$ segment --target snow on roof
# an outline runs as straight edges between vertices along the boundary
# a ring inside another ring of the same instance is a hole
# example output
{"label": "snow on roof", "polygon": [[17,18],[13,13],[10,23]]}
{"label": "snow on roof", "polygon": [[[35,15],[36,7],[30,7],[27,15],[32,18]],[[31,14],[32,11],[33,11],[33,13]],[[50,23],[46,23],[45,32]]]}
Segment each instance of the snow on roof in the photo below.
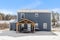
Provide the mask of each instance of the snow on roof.
{"label": "snow on roof", "polygon": [[13,19],[8,21],[6,20],[0,20],[0,24],[7,23],[8,24],[13,22],[13,23],[17,22],[17,20]]}
{"label": "snow on roof", "polygon": [[0,19],[0,24],[6,23],[9,24],[9,21],[1,20]]}
{"label": "snow on roof", "polygon": [[26,10],[19,10],[16,12],[51,12],[48,10],[28,10],[24,9]]}
{"label": "snow on roof", "polygon": [[18,21],[15,19],[13,19],[8,22],[12,23],[16,23]]}

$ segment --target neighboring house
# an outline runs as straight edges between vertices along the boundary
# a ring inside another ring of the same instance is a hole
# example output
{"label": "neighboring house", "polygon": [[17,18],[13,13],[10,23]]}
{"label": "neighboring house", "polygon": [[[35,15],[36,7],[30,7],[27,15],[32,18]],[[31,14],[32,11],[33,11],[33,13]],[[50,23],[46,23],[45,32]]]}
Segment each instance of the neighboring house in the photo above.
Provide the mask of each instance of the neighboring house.
{"label": "neighboring house", "polygon": [[[36,30],[41,31],[51,31],[51,12],[47,10],[19,10],[17,14],[18,14],[17,17],[18,15],[17,20],[18,21],[10,23],[10,30],[15,30],[19,32],[24,31],[22,30],[29,31],[33,31],[31,30],[36,31]],[[23,29],[24,28],[26,29]]]}
{"label": "neighboring house", "polygon": [[4,13],[0,13],[0,29],[2,29],[9,28],[10,20],[12,19],[16,19],[16,15],[12,16],[14,15],[9,15],[11,16],[7,15],[9,16],[2,14]]}

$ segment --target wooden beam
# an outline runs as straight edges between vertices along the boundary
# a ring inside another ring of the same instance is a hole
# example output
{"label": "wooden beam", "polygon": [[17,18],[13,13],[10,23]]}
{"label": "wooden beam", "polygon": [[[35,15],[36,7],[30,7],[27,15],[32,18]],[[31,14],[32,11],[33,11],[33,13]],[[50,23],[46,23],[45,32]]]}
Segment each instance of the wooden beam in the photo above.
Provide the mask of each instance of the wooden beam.
{"label": "wooden beam", "polygon": [[18,32],[18,24],[16,24],[16,32]]}
{"label": "wooden beam", "polygon": [[35,23],[32,23],[32,28],[34,29],[33,32],[35,32]]}
{"label": "wooden beam", "polygon": [[[16,23],[16,32],[18,32],[18,27],[22,24],[26,24],[24,23],[28,24],[29,21],[32,26],[33,29],[34,27],[34,33],[35,31],[35,23],[33,21],[26,19],[24,19],[22,20],[21,21]],[[25,22],[25,20],[26,20],[26,21]]]}

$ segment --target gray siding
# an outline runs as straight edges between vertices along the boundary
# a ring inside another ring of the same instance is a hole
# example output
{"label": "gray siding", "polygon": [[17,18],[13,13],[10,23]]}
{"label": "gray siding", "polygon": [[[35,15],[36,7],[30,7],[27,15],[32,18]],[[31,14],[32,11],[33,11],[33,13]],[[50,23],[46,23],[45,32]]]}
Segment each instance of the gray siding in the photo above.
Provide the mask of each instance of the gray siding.
{"label": "gray siding", "polygon": [[[38,23],[39,30],[44,31],[50,31],[51,29],[51,13],[38,13],[38,17],[35,16],[35,13],[25,13],[25,18],[26,18],[35,22]],[[43,29],[43,23],[47,23],[47,29]],[[22,20],[21,19],[21,13],[18,13],[18,21]],[[15,23],[11,23],[13,29],[16,29],[16,27]]]}
{"label": "gray siding", "polygon": [[[29,19],[37,23],[38,23],[39,30],[46,31],[44,30],[50,31],[51,29],[51,14],[49,13],[38,13],[38,17],[35,16],[35,13],[26,13],[25,16],[25,18]],[[47,29],[43,29],[43,23],[47,23]]]}
{"label": "gray siding", "polygon": [[10,30],[16,30],[16,23],[10,23]]}
{"label": "gray siding", "polygon": [[21,13],[18,13],[18,22],[21,18]]}
{"label": "gray siding", "polygon": [[[50,31],[51,29],[51,13],[38,13],[38,17],[35,16],[35,13],[25,13],[25,18],[26,18],[35,22],[38,23],[39,30],[43,30],[41,31],[45,30]],[[43,29],[43,23],[47,23],[47,29]],[[18,22],[21,18],[20,16],[21,14],[22,13],[18,13]]]}

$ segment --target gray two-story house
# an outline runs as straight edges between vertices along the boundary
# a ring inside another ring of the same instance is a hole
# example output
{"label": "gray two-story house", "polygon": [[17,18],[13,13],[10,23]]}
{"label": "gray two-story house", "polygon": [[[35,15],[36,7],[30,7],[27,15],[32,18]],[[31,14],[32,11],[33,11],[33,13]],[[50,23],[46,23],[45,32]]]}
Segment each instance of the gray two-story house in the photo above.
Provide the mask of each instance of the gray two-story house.
{"label": "gray two-story house", "polygon": [[[20,31],[20,32],[24,30],[26,31],[51,31],[51,12],[47,10],[19,10],[17,13],[18,18],[17,16],[17,22],[10,23],[10,30],[13,30]],[[24,28],[25,28],[26,29],[24,29]]]}

